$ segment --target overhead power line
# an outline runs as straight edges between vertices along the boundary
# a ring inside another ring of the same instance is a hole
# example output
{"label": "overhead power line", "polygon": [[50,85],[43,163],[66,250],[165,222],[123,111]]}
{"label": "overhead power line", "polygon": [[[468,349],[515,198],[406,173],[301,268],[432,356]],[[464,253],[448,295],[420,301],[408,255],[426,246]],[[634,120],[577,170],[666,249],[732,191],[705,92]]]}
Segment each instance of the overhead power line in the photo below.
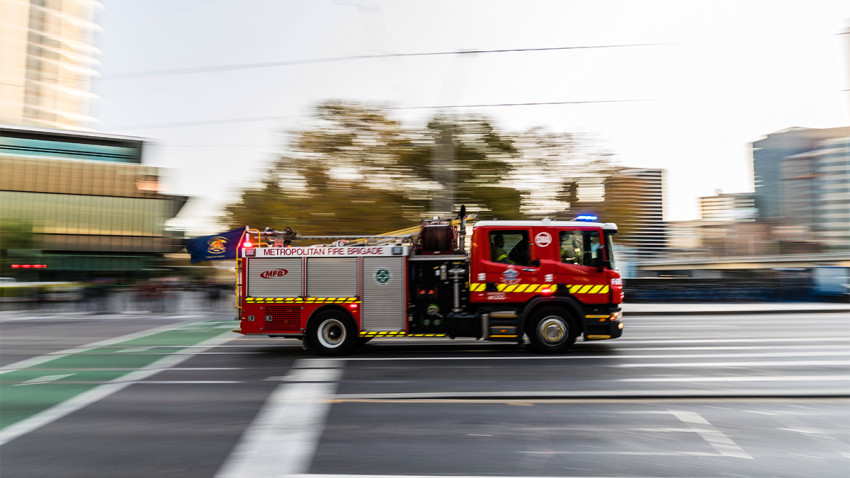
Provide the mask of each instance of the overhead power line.
{"label": "overhead power line", "polygon": [[275,121],[286,118],[288,116],[263,116],[259,117],[251,117],[223,119],[177,122],[149,124],[123,125],[110,128],[116,130],[139,129],[154,129],[211,125],[226,124],[252,122]]}
{"label": "overhead power line", "polygon": [[506,53],[536,52],[599,49],[629,48],[670,45],[670,43],[635,43],[633,44],[620,44],[527,48],[481,50],[462,50],[435,52],[403,53],[395,53],[331,57],[271,62],[263,62],[196,67],[156,70],[112,74],[104,76],[103,80],[117,80],[205,73],[291,66],[348,61],[393,58],[460,55],[472,55]]}
{"label": "overhead power line", "polygon": [[386,107],[386,109],[393,110],[426,109],[442,109],[465,108],[492,107],[509,107],[532,106],[563,105],[597,104],[658,101],[657,99],[614,99],[610,100],[596,100],[574,101],[529,102],[519,103],[503,103],[481,104],[449,105],[408,106]]}
{"label": "overhead power line", "polygon": [[[386,106],[381,108],[388,110],[442,109],[478,108],[497,107],[519,107],[565,105],[600,104],[663,101],[659,99],[612,99],[610,100],[593,100],[537,102],[505,103],[475,104],[441,105],[394,106]],[[239,123],[273,121],[290,118],[294,116],[261,116],[259,117],[247,117],[239,118],[191,121],[182,122],[151,124],[123,125],[110,128],[114,130],[145,129],[159,129]]]}

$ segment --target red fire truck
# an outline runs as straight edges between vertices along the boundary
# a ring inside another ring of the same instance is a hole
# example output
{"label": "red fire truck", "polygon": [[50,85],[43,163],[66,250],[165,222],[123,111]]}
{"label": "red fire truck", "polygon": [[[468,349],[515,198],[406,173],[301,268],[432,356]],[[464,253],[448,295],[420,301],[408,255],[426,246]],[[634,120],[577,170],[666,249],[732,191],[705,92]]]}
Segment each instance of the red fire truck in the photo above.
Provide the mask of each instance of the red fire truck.
{"label": "red fire truck", "polygon": [[[585,341],[616,338],[622,335],[621,303],[623,298],[622,280],[615,268],[611,237],[618,231],[615,224],[597,222],[594,217],[580,217],[572,221],[481,221],[472,228],[470,251],[465,251],[466,220],[447,221],[437,220],[425,221],[417,234],[388,236],[300,237],[292,231],[246,230],[237,262],[237,308],[241,334],[301,339],[306,347],[321,355],[342,355],[374,337],[470,337],[490,341],[527,342],[539,353],[559,353],[567,350],[581,333]],[[336,241],[314,245],[301,245],[310,241]]]}

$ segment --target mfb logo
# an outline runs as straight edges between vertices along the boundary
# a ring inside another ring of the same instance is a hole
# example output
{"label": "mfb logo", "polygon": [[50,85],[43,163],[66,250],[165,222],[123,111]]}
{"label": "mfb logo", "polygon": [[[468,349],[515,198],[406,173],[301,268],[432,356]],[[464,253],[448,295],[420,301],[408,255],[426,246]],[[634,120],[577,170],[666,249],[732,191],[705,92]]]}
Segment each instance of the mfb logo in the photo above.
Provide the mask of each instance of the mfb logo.
{"label": "mfb logo", "polygon": [[260,273],[260,277],[264,279],[276,278],[277,277],[282,277],[288,274],[288,271],[285,269],[277,269],[275,270],[270,270]]}
{"label": "mfb logo", "polygon": [[543,247],[547,247],[552,241],[552,236],[547,232],[542,232],[537,234],[535,238],[535,242],[537,246]]}

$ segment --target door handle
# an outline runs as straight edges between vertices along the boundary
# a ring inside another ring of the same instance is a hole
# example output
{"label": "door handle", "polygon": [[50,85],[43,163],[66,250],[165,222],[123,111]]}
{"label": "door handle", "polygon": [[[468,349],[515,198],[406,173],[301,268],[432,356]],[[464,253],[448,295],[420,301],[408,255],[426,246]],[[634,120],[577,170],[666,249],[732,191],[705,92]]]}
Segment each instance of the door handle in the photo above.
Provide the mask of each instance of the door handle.
{"label": "door handle", "polygon": [[531,268],[523,268],[522,271],[527,272],[536,272],[537,269]]}

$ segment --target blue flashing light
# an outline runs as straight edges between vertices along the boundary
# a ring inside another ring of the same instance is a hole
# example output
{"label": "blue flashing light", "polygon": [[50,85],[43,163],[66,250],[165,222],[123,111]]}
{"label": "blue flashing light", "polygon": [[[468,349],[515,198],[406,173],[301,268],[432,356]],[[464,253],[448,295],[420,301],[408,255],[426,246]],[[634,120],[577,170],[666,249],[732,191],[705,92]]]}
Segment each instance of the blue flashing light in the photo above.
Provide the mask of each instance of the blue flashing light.
{"label": "blue flashing light", "polygon": [[590,215],[589,214],[585,215],[580,215],[575,218],[575,221],[591,222],[595,222],[598,220],[598,216],[594,215]]}

